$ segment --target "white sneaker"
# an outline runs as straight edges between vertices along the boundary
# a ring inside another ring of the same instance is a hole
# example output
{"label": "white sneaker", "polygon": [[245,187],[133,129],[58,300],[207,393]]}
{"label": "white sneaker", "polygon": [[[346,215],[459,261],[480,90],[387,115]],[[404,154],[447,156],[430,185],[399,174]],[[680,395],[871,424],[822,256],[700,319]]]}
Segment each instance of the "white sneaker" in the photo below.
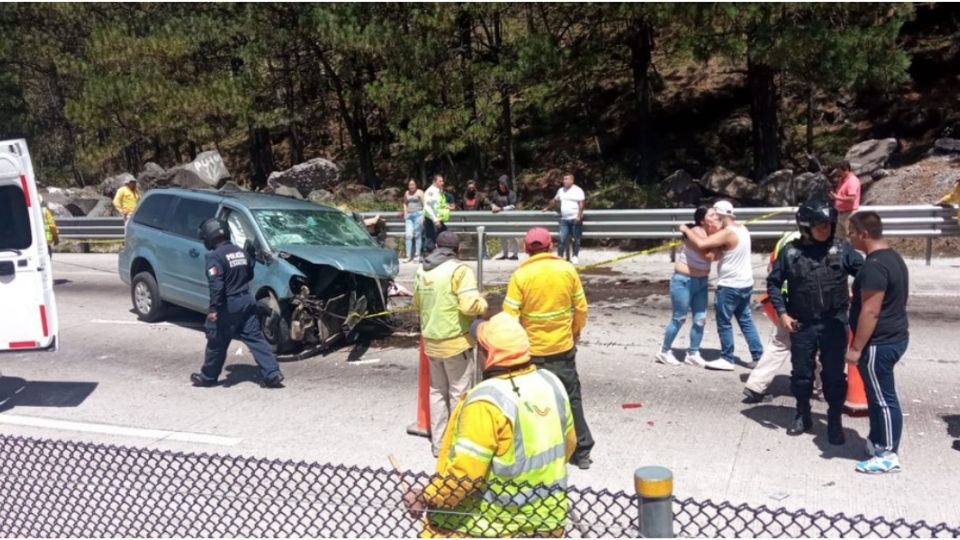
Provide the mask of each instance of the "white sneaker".
{"label": "white sneaker", "polygon": [[727,361],[721,358],[711,361],[705,362],[704,366],[706,369],[722,371],[733,371],[734,367],[733,363]]}
{"label": "white sneaker", "polygon": [[706,362],[699,353],[694,353],[692,354],[688,352],[684,359],[684,363],[692,366],[702,368],[706,366]]}
{"label": "white sneaker", "polygon": [[655,358],[658,363],[674,366],[680,365],[680,363],[674,356],[672,352],[666,352],[662,351],[658,352]]}
{"label": "white sneaker", "polygon": [[571,259],[571,263],[574,265],[578,265],[580,264],[579,259],[577,256],[572,256]]}

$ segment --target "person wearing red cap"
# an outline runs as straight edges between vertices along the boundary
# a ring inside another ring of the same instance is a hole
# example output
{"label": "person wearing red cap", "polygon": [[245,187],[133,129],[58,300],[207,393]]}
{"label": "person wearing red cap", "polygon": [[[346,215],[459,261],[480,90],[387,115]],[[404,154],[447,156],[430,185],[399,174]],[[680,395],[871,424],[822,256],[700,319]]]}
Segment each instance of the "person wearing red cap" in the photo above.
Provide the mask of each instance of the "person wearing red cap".
{"label": "person wearing red cap", "polygon": [[568,504],[565,490],[567,478],[566,463],[576,447],[576,437],[570,402],[560,380],[547,370],[540,370],[531,362],[529,338],[515,316],[502,312],[487,321],[477,321],[472,325],[471,332],[485,357],[482,381],[468,392],[452,413],[443,439],[435,476],[422,492],[410,491],[403,497],[407,507],[417,515],[429,508],[422,537],[516,537],[561,536],[564,529]]}
{"label": "person wearing red cap", "polygon": [[533,362],[556,375],[563,383],[571,402],[578,441],[577,448],[570,461],[582,469],[588,469],[592,463],[590,455],[594,443],[583,413],[580,382],[575,363],[576,344],[586,323],[588,307],[581,282],[575,266],[552,253],[553,245],[551,234],[546,229],[538,227],[528,230],[525,239],[525,251],[531,256],[521,263],[510,279],[503,307],[506,312],[518,317],[529,337]]}

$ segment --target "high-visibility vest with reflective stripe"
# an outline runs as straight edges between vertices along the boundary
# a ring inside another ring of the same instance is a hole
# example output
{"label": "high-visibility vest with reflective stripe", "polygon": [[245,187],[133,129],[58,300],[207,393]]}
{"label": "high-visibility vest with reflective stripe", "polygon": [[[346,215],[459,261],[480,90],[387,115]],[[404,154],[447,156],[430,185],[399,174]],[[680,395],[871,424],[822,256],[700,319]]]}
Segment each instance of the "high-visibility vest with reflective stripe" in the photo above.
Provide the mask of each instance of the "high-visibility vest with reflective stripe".
{"label": "high-visibility vest with reflective stripe", "polygon": [[452,291],[452,283],[454,272],[463,265],[455,259],[451,259],[428,271],[424,271],[422,265],[417,271],[415,287],[415,293],[421,316],[421,333],[426,339],[438,340],[454,338],[468,333],[472,319],[460,312],[458,295]]}
{"label": "high-visibility vest with reflective stripe", "polygon": [[532,533],[553,531],[564,527],[567,515],[565,433],[572,419],[569,400],[560,380],[547,370],[536,370],[511,379],[497,378],[485,380],[468,393],[464,407],[476,401],[486,401],[497,407],[513,426],[514,438],[512,447],[502,456],[491,456],[489,451],[460,436],[459,425],[451,440],[451,452],[473,453],[478,459],[491,459],[491,470],[482,492],[466,500],[454,511],[432,513],[430,519],[436,526],[478,537],[526,536]]}
{"label": "high-visibility vest with reflective stripe", "polygon": [[47,208],[43,208],[42,211],[44,222],[46,240],[49,245],[54,241],[55,236],[55,232],[57,229],[55,219],[51,211]]}
{"label": "high-visibility vest with reflective stripe", "polygon": [[[794,231],[787,233],[779,239],[771,256],[770,263],[773,263],[779,255],[780,251],[789,243],[801,238],[801,233],[798,231]],[[788,282],[784,280],[781,290],[784,295],[788,293]]]}
{"label": "high-visibility vest with reflective stripe", "polygon": [[446,192],[441,192],[436,212],[438,220],[445,223],[449,220],[450,216],[449,201],[448,201]]}

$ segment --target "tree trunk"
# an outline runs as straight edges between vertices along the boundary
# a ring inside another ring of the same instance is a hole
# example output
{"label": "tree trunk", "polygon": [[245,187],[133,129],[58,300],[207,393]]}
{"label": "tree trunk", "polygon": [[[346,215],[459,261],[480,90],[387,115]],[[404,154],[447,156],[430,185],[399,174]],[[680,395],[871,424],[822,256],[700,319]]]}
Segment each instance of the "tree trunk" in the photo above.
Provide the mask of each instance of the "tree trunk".
{"label": "tree trunk", "polygon": [[[515,159],[514,152],[514,139],[512,133],[512,117],[511,86],[501,79],[498,83],[501,103],[501,140],[507,171],[511,185],[516,191],[517,185]],[[496,53],[496,61],[499,65],[500,59],[499,55],[503,45],[503,37],[501,20],[498,11],[494,15],[494,42]]]}
{"label": "tree trunk", "polygon": [[815,87],[814,83],[810,82],[807,89],[806,131],[806,153],[812,155],[814,152],[814,95]]}
{"label": "tree trunk", "polygon": [[656,181],[656,167],[657,163],[654,136],[654,125],[652,111],[652,90],[649,71],[652,61],[652,54],[655,44],[654,29],[644,17],[637,17],[632,21],[628,44],[631,52],[630,63],[636,99],[637,117],[639,132],[638,148],[640,155],[639,183],[650,183]]}
{"label": "tree trunk", "polygon": [[[474,81],[473,76],[473,45],[472,41],[473,21],[471,13],[465,9],[461,9],[457,17],[457,22],[461,53],[461,68],[464,84],[463,97],[465,106],[469,113],[469,124],[474,126],[478,121],[478,116]],[[481,158],[477,141],[471,137],[467,142],[468,152],[470,161],[471,177],[478,180],[480,175],[481,165]]]}
{"label": "tree trunk", "polygon": [[250,131],[250,142],[251,162],[252,184],[252,189],[263,189],[267,184],[267,179],[274,169],[274,165],[272,151],[269,129],[264,127],[257,127],[251,126]]}
{"label": "tree trunk", "polygon": [[777,70],[769,66],[748,60],[748,70],[747,77],[751,98],[752,144],[753,148],[754,176],[757,180],[780,168],[780,143],[776,76]]}

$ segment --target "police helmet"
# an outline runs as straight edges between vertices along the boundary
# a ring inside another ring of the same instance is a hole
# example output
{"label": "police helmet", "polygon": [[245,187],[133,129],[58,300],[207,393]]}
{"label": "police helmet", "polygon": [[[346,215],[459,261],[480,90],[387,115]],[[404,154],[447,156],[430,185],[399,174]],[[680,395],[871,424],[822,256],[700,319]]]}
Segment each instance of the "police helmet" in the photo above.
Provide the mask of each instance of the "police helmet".
{"label": "police helmet", "polygon": [[836,231],[838,216],[836,209],[827,200],[820,198],[812,198],[799,207],[796,214],[796,219],[797,225],[804,239],[808,241],[814,241],[811,230],[814,225],[828,223],[831,225],[830,236],[827,241],[832,241]]}
{"label": "police helmet", "polygon": [[222,220],[215,218],[209,218],[202,223],[199,228],[199,236],[207,250],[213,250],[221,242],[230,240],[230,234],[228,225]]}

